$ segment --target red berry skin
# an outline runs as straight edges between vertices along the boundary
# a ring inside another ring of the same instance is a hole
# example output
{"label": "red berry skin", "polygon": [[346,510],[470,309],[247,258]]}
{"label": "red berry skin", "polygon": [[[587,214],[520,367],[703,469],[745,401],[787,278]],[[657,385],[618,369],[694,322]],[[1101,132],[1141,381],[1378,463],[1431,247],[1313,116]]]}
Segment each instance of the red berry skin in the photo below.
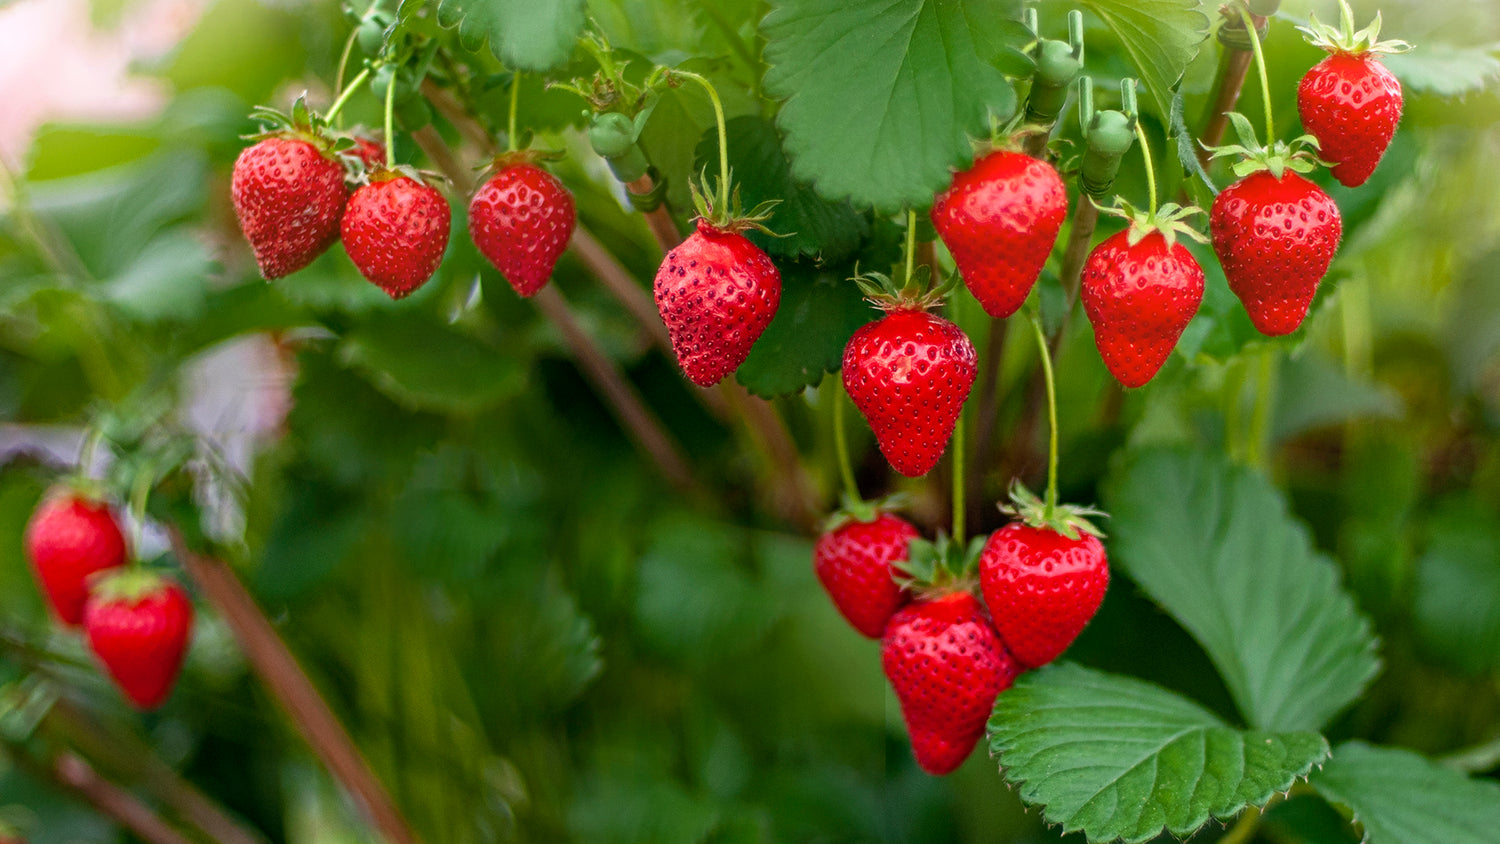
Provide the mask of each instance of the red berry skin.
{"label": "red berry skin", "polygon": [[935,599],[915,601],[893,615],[882,641],[883,671],[897,694],[918,764],[931,775],[946,775],[961,765],[981,737],[997,696],[1010,686],[1022,669],[1006,650],[988,622],[977,599],[968,592],[956,592]]}
{"label": "red berry skin", "polygon": [[515,164],[501,169],[481,186],[475,194],[468,208],[470,234],[476,247],[501,273],[520,296],[531,297],[547,283],[559,258],[567,247],[577,222],[573,197],[560,181],[546,171],[529,164]]}
{"label": "red berry skin", "polygon": [[340,222],[348,196],[342,163],[321,153],[312,143],[293,137],[269,137],[242,151],[233,168],[230,194],[241,230],[253,249],[261,274],[268,280],[283,277],[307,266],[339,238]]}
{"label": "red berry skin", "polygon": [[1109,574],[1105,550],[1099,539],[1082,531],[1076,540],[1048,528],[1033,527],[1016,521],[990,535],[980,556],[979,569],[982,594],[1000,638],[1018,662],[1031,669],[1049,663],[1069,647],[1099,608],[1108,586]]}
{"label": "red berry skin", "polygon": [[895,470],[908,477],[919,477],[929,472],[942,456],[977,373],[977,356],[970,340],[955,324],[920,309],[891,310],[886,316],[857,330],[846,345],[842,367],[845,390],[871,426],[881,451]]}
{"label": "red berry skin", "polygon": [[118,524],[107,506],[68,493],[48,497],[34,513],[24,533],[25,551],[41,590],[56,617],[65,625],[76,626],[82,624],[88,591],[88,578],[95,573],[124,565],[127,555],[126,542]]}
{"label": "red berry skin", "polygon": [[780,274],[769,256],[740,234],[719,229],[700,219],[695,232],[667,254],[654,280],[654,297],[659,312],[667,328],[678,363],[690,381],[702,387],[712,386],[739,367],[774,316],[781,300]]}
{"label": "red berry skin", "polygon": [[1229,287],[1239,297],[1256,328],[1264,334],[1277,337],[1296,330],[1305,318],[1317,287],[1332,262],[1341,237],[1341,217],[1336,203],[1315,184],[1289,170],[1278,180],[1265,170],[1246,176],[1220,193],[1210,211],[1210,230],[1214,249],[1224,270]]}
{"label": "red berry skin", "polygon": [[355,145],[352,152],[362,163],[367,172],[373,172],[385,166],[386,148],[380,141],[361,136],[354,136]]}
{"label": "red berry skin", "polygon": [[1045,162],[1014,151],[995,151],[977,160],[971,169],[956,174],[949,189],[937,197],[931,211],[932,223],[952,254],[966,286],[992,318],[1012,316],[1026,300],[1054,246],[1068,207],[1066,188],[1053,166]]}
{"label": "red berry skin", "polygon": [[873,522],[864,522],[851,519],[821,536],[814,547],[814,569],[819,580],[840,612],[857,631],[872,639],[880,639],[891,616],[906,602],[908,595],[893,579],[893,564],[907,560],[910,541],[920,535],[914,526],[894,515],[882,512]]}
{"label": "red berry skin", "polygon": [[175,583],[167,582],[159,589],[133,600],[92,598],[87,605],[85,623],[88,645],[127,698],[142,711],[158,708],[169,695],[180,670],[187,647],[193,619],[193,608],[185,592]]}
{"label": "red berry skin", "polygon": [[1335,163],[1330,172],[1343,186],[1354,187],[1364,184],[1372,174],[1391,141],[1402,113],[1403,97],[1399,81],[1374,54],[1337,53],[1327,57],[1305,74],[1298,87],[1298,109],[1304,129],[1318,139],[1320,145],[1319,158]]}
{"label": "red berry skin", "polygon": [[1180,242],[1169,246],[1161,232],[1151,232],[1133,246],[1128,242],[1128,231],[1120,232],[1100,243],[1087,258],[1082,274],[1081,298],[1095,334],[1096,345],[1107,368],[1121,384],[1129,388],[1140,387],[1151,380],[1170,355],[1182,333],[1198,309],[1204,293],[1204,273],[1191,254]]}
{"label": "red berry skin", "polygon": [[346,251],[356,267],[365,278],[378,286],[394,299],[404,298],[427,282],[439,266],[448,242],[451,214],[446,198],[435,188],[407,176],[385,171],[376,173],[370,182],[357,190],[349,200],[342,224],[342,235]]}

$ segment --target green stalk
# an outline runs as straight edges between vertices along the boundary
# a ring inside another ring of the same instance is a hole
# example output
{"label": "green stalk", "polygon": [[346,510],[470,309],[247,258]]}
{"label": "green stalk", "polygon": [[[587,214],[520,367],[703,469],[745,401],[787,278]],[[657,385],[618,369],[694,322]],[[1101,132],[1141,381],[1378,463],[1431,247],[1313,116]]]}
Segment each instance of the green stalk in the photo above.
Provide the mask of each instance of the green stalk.
{"label": "green stalk", "polygon": [[726,120],[722,103],[716,90],[706,78],[696,73],[680,70],[673,70],[672,73],[695,81],[705,89],[711,101],[714,110],[719,142],[720,180],[718,195],[718,208],[726,210],[729,206],[729,165],[728,161]]}
{"label": "green stalk", "polygon": [[1257,393],[1250,424],[1249,441],[1246,448],[1247,464],[1253,467],[1262,468],[1265,460],[1265,447],[1271,413],[1271,396],[1273,384],[1275,353],[1273,348],[1268,347],[1262,351],[1258,364],[1256,389]]}
{"label": "green stalk", "polygon": [[964,479],[965,449],[965,429],[962,407],[955,425],[952,444],[952,519],[953,539],[957,546],[962,547],[966,542],[966,493]]}
{"label": "green stalk", "polygon": [[386,157],[385,166],[387,170],[395,168],[395,138],[393,130],[394,123],[393,118],[394,94],[397,84],[394,73],[387,89],[384,106],[384,126],[386,146]]}
{"label": "green stalk", "polygon": [[[329,108],[325,115],[326,120],[331,121],[335,118],[354,93],[358,90],[371,75],[372,68],[367,67],[351,81],[348,87],[343,90],[335,101]],[[386,133],[389,141],[389,127]],[[392,87],[394,87],[394,79]]]}
{"label": "green stalk", "polygon": [[1251,42],[1261,88],[1265,117],[1265,129],[1266,141],[1268,145],[1274,142],[1276,137],[1273,121],[1271,97],[1265,60],[1258,33],[1247,8],[1241,6],[1240,13]]}
{"label": "green stalk", "polygon": [[860,500],[859,492],[848,448],[845,427],[845,404],[846,400],[843,389],[839,388],[832,397],[835,444],[838,466],[846,496],[852,501]]}
{"label": "green stalk", "polygon": [[[336,99],[339,99],[344,89],[344,78],[348,61],[351,56],[359,31],[359,24],[356,24],[347,38],[341,54],[336,74],[334,91]],[[331,113],[327,119],[331,121],[333,118]],[[338,125],[342,128],[342,120]]]}
{"label": "green stalk", "polygon": [[518,70],[513,72],[512,85],[510,95],[507,131],[507,150],[514,153],[517,149],[517,143],[516,139],[517,127],[518,95],[521,75]]}
{"label": "green stalk", "polygon": [[1143,126],[1141,121],[1136,121],[1135,132],[1141,151],[1145,166],[1148,184],[1149,198],[1149,216],[1155,217],[1157,209],[1157,187],[1154,174],[1154,166],[1151,152]]}
{"label": "green stalk", "polygon": [[907,225],[905,251],[905,274],[903,285],[910,284],[915,269],[915,238],[916,214],[914,209],[908,209],[907,216]]}
{"label": "green stalk", "polygon": [[1046,390],[1049,426],[1048,480],[1043,517],[1048,521],[1053,518],[1057,503],[1057,483],[1059,455],[1055,384],[1050,352],[1037,308],[1027,310],[1037,344],[1043,371]]}

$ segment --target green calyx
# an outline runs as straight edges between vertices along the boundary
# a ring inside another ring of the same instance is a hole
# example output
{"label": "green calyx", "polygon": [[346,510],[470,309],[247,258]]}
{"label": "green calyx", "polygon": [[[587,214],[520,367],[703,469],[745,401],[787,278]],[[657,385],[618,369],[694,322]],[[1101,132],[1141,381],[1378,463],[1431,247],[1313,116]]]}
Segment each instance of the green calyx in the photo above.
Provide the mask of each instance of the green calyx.
{"label": "green calyx", "polygon": [[1099,207],[1099,212],[1127,220],[1130,224],[1128,241],[1133,247],[1152,232],[1160,232],[1166,240],[1169,248],[1175,245],[1179,234],[1201,243],[1207,243],[1209,238],[1185,221],[1190,217],[1206,213],[1196,206],[1183,206],[1171,202],[1163,204],[1153,212],[1142,211],[1121,197],[1116,197],[1114,204],[1108,207]]}
{"label": "green calyx", "polygon": [[701,185],[690,182],[690,190],[697,214],[697,218],[722,231],[737,233],[752,229],[774,237],[784,236],[769,229],[763,223],[772,216],[771,211],[781,200],[766,200],[747,212],[743,208],[738,185],[731,190],[722,181],[712,187],[705,170],[700,177]]}
{"label": "green calyx", "polygon": [[354,139],[346,134],[334,132],[322,116],[308,107],[305,92],[294,103],[289,113],[282,112],[266,106],[257,106],[249,115],[263,126],[258,132],[240,136],[246,140],[260,141],[269,138],[294,138],[308,142],[325,154],[333,157],[353,149],[356,145]]}
{"label": "green calyx", "polygon": [[934,598],[944,594],[972,590],[976,584],[978,561],[987,537],[975,537],[964,547],[940,531],[935,541],[914,538],[910,544],[908,559],[894,565],[898,572],[894,578],[900,586],[923,598]]}
{"label": "green calyx", "polygon": [[1379,54],[1401,53],[1412,49],[1413,45],[1401,40],[1380,41],[1378,37],[1382,25],[1381,14],[1377,11],[1371,23],[1363,29],[1355,31],[1352,11],[1345,0],[1340,0],[1340,26],[1336,28],[1331,25],[1318,21],[1315,15],[1309,14],[1309,25],[1297,27],[1305,36],[1308,43],[1333,54],[1359,56],[1372,53]]}
{"label": "green calyx", "polygon": [[107,571],[90,581],[90,596],[106,602],[134,604],[145,598],[163,591],[169,581],[152,571],[137,567],[127,567],[121,570]]}
{"label": "green calyx", "polygon": [[1094,508],[1061,504],[1049,505],[1018,481],[1014,481],[1009,489],[1010,504],[1000,504],[998,509],[1030,527],[1047,529],[1073,540],[1079,539],[1081,534],[1087,534],[1102,539],[1106,535],[1090,521],[1090,517],[1107,517],[1107,514]]}
{"label": "green calyx", "polygon": [[875,522],[881,515],[895,512],[907,506],[909,502],[909,497],[902,493],[895,493],[888,496],[870,501],[855,498],[845,495],[841,497],[840,507],[825,520],[822,526],[823,532],[830,532],[852,522],[867,524]]}
{"label": "green calyx", "polygon": [[1229,112],[1228,117],[1241,143],[1216,147],[1206,147],[1212,154],[1213,159],[1238,155],[1241,159],[1230,168],[1240,179],[1258,171],[1268,171],[1278,180],[1288,171],[1304,174],[1311,172],[1319,166],[1330,166],[1315,155],[1321,146],[1313,135],[1301,135],[1290,142],[1276,141],[1269,146],[1259,145],[1252,127],[1247,118],[1236,112]]}
{"label": "green calyx", "polygon": [[861,273],[851,279],[857,284],[870,304],[884,311],[913,310],[927,310],[939,306],[961,281],[961,276],[955,271],[934,288],[930,286],[932,271],[928,265],[922,264],[917,266],[904,284],[898,286],[890,276],[877,272]]}

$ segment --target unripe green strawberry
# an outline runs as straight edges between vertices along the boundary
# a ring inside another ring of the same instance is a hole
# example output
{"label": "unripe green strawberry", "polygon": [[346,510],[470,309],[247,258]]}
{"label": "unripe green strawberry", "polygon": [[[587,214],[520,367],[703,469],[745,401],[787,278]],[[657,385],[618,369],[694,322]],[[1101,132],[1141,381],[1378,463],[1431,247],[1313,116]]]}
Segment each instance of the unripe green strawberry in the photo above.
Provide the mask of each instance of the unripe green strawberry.
{"label": "unripe green strawberry", "polygon": [[1027,298],[1049,256],[1067,213],[1067,192],[1061,179],[1052,165],[1018,152],[1001,150],[980,157],[970,169],[956,174],[949,189],[937,197],[930,214],[935,228],[950,251],[966,286],[992,318],[1012,316]]}
{"label": "unripe green strawberry", "polygon": [[101,571],[124,566],[127,555],[126,540],[108,506],[70,491],[57,491],[49,495],[32,515],[24,534],[25,553],[43,594],[55,615],[65,625],[76,626],[82,624],[90,577]]}
{"label": "unripe green strawberry", "polygon": [[441,262],[448,241],[451,213],[447,202],[439,191],[422,181],[395,170],[380,170],[370,175],[370,182],[351,195],[342,223],[342,233],[346,252],[361,274],[396,300],[407,296],[429,280]]}
{"label": "unripe green strawberry", "polygon": [[167,699],[179,673],[188,644],[193,620],[192,605],[183,589],[175,583],[146,572],[128,571],[107,577],[94,585],[85,612],[85,628],[89,647],[128,699],[139,709],[154,710]]}

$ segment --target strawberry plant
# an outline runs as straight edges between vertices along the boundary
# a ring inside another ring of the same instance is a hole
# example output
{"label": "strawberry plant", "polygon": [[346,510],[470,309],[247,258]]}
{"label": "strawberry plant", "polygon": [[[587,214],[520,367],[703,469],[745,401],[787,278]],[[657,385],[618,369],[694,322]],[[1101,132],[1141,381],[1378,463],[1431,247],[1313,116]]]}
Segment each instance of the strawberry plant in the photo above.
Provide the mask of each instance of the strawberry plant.
{"label": "strawberry plant", "polygon": [[1500,823],[1500,305],[1491,270],[1499,256],[1500,18],[1482,5],[1324,0],[457,0],[68,4],[0,3],[9,121],[0,121],[0,601],[0,841],[770,842],[774,841],[1491,842]]}

